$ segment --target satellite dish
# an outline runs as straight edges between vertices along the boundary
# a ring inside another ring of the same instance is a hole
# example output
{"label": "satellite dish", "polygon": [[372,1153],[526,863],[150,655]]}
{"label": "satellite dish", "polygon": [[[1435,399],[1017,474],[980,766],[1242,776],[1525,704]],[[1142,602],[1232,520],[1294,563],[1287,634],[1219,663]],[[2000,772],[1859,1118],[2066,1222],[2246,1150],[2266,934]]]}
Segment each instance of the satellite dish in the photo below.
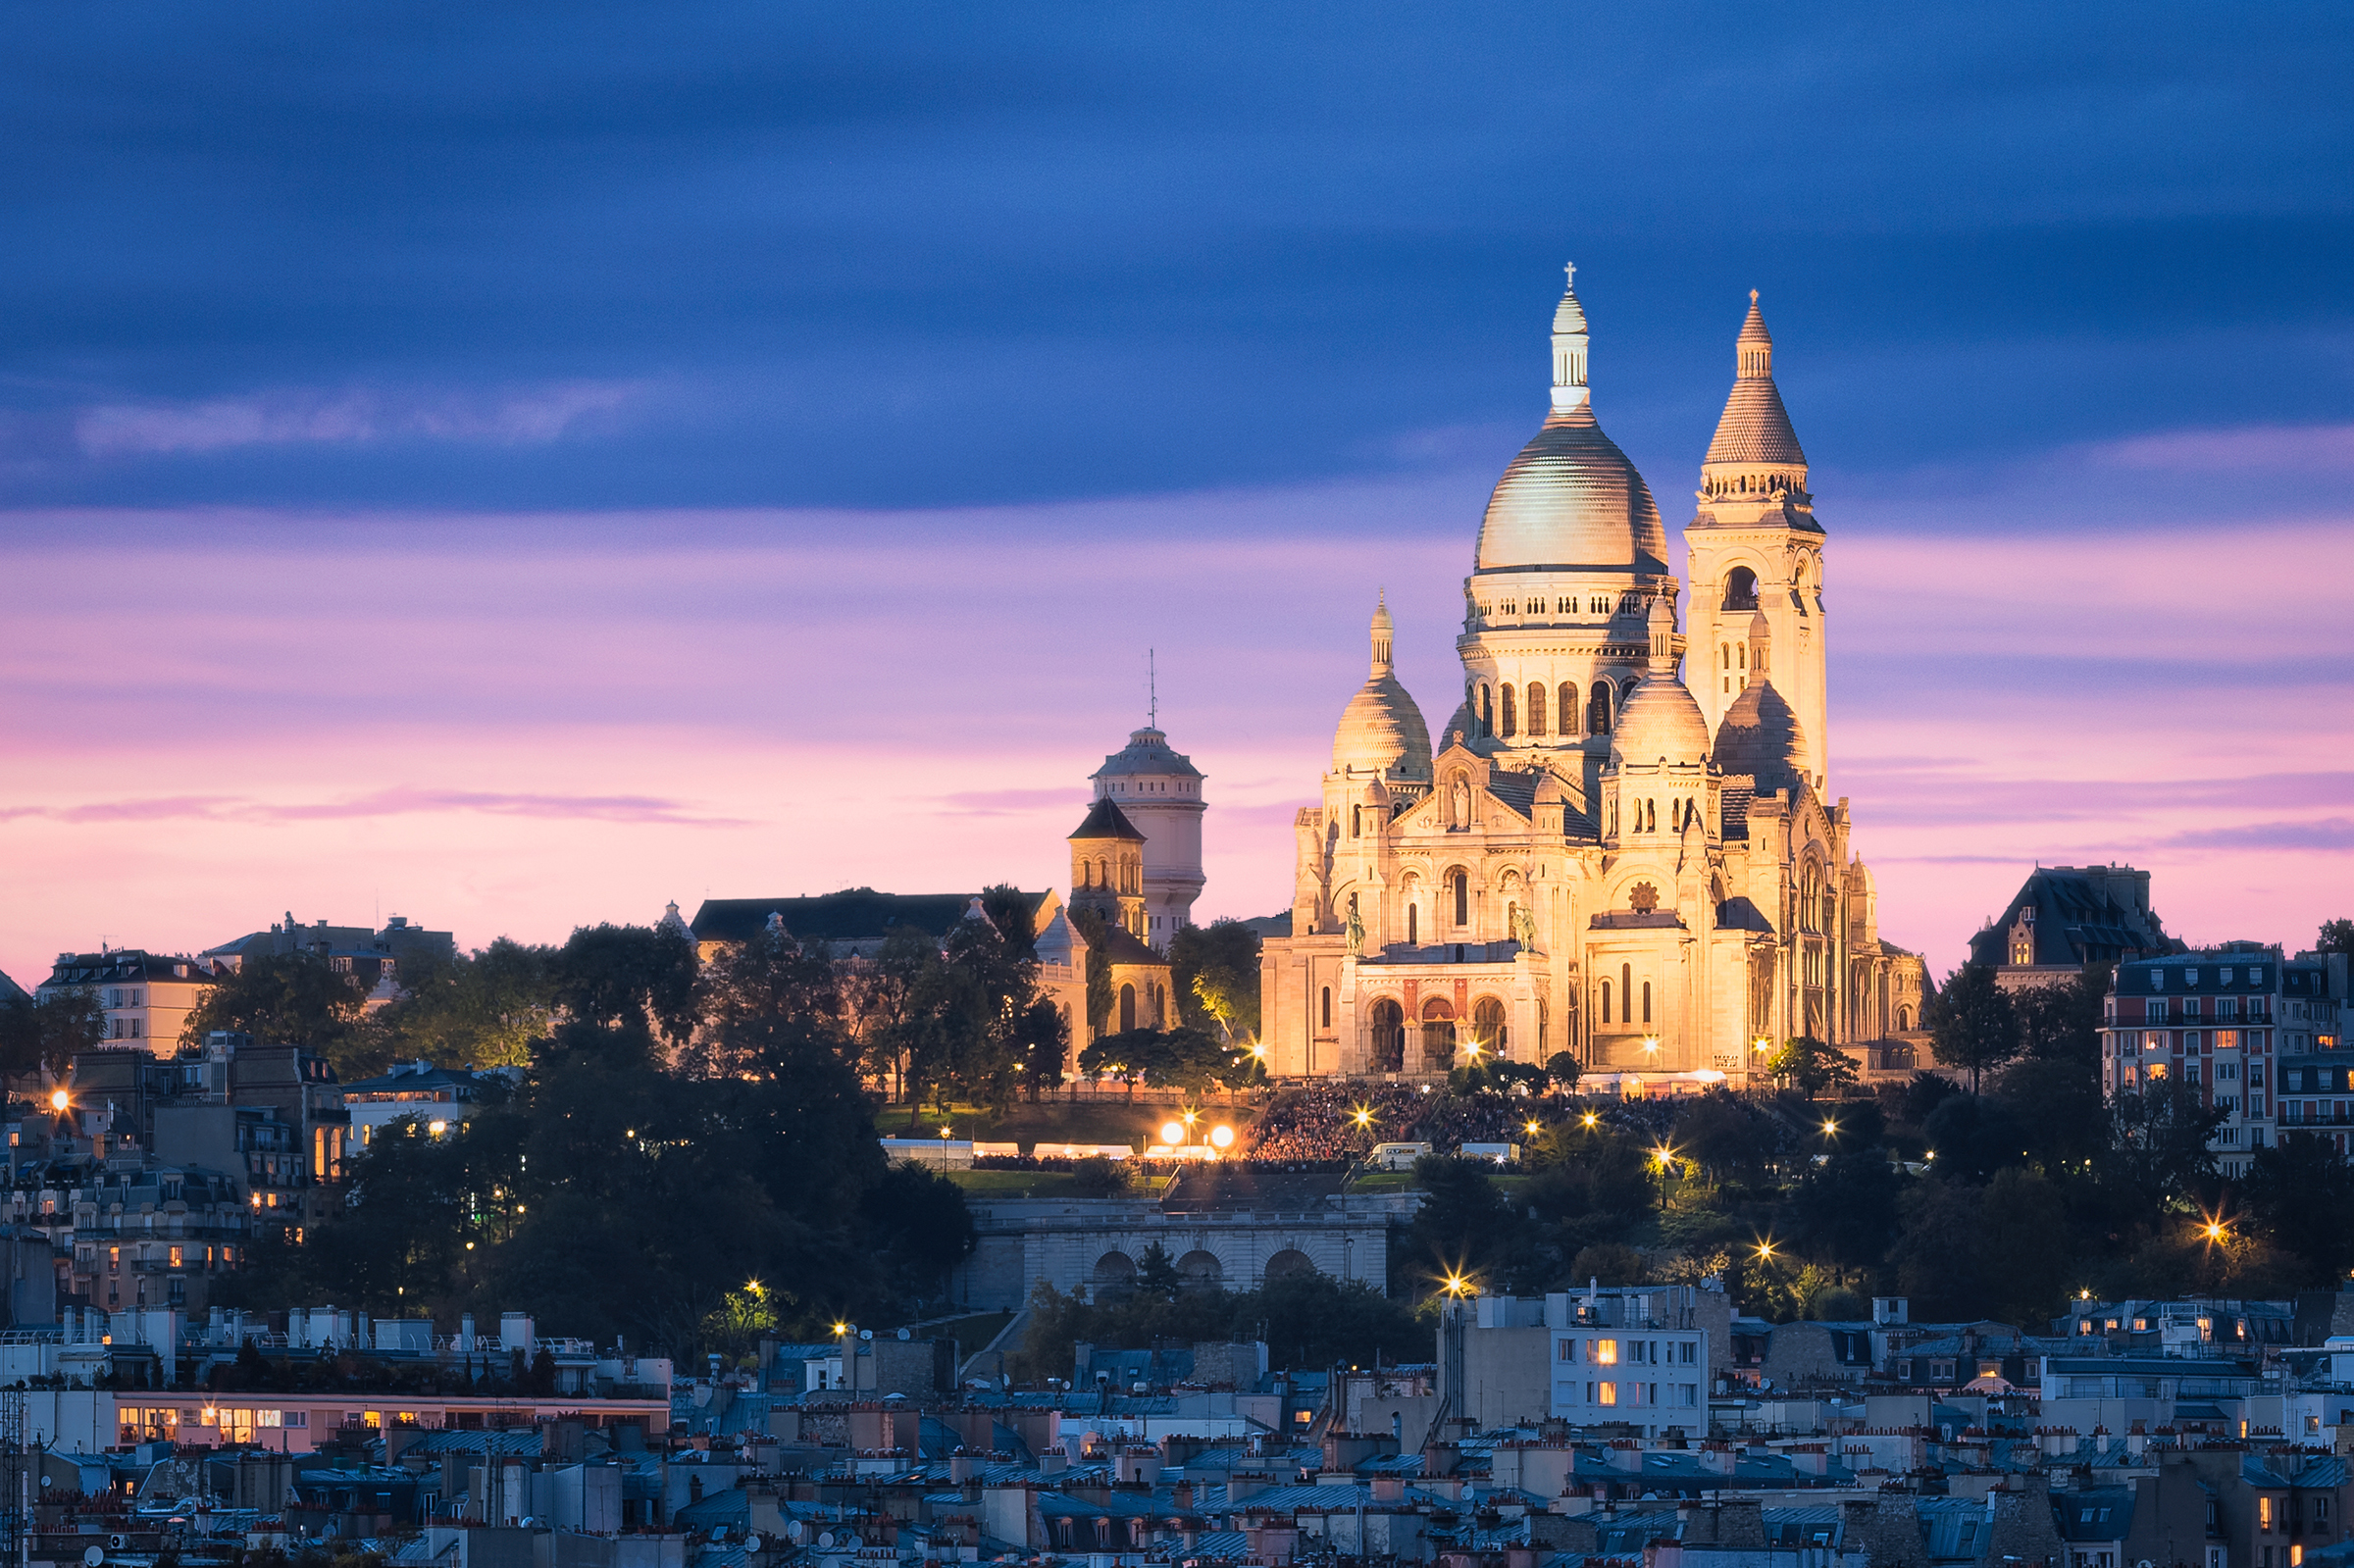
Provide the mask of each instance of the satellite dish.
{"label": "satellite dish", "polygon": [[901,1328],[897,1332],[896,1338],[901,1341],[910,1341],[912,1337],[911,1331],[905,1328]]}
{"label": "satellite dish", "polygon": [[863,1340],[871,1340],[873,1337],[872,1331],[863,1329],[859,1331],[859,1338]]}
{"label": "satellite dish", "polygon": [[745,1537],[744,1545],[747,1552],[754,1553],[760,1552],[763,1548],[764,1543],[762,1538],[757,1534],[752,1534]]}
{"label": "satellite dish", "polygon": [[790,1520],[785,1526],[785,1532],[789,1541],[798,1543],[803,1537],[805,1533],[805,1528],[799,1520]]}
{"label": "satellite dish", "polygon": [[93,1545],[85,1549],[81,1559],[86,1568],[99,1568],[104,1561],[105,1555],[103,1548]]}
{"label": "satellite dish", "polygon": [[836,1539],[832,1532],[821,1532],[817,1539],[817,1544],[821,1549],[833,1547],[836,1543]]}

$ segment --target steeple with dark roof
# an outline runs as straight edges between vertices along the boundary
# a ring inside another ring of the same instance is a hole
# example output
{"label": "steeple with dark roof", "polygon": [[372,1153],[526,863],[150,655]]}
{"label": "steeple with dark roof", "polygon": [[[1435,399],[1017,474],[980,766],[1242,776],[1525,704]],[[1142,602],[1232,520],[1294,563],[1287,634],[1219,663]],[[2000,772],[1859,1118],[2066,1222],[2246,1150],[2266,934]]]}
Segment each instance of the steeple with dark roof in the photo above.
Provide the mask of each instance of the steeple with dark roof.
{"label": "steeple with dark roof", "polygon": [[1096,799],[1079,829],[1069,835],[1072,857],[1070,908],[1075,911],[1091,910],[1141,940],[1146,935],[1146,905],[1144,880],[1144,850],[1147,840],[1109,797]]}

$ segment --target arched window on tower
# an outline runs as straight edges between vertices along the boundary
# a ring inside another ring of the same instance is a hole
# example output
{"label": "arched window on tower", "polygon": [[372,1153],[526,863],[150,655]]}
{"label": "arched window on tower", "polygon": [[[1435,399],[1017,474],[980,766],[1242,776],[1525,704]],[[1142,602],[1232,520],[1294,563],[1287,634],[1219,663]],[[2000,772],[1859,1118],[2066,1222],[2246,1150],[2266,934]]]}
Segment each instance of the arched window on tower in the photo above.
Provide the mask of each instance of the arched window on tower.
{"label": "arched window on tower", "polygon": [[1501,687],[1501,736],[1510,738],[1517,733],[1515,688],[1508,683]]}
{"label": "arched window on tower", "polygon": [[1580,733],[1580,706],[1578,690],[1573,683],[1563,683],[1559,688],[1559,734],[1565,739],[1572,739]]}
{"label": "arched window on tower", "polygon": [[1458,870],[1450,874],[1454,906],[1454,922],[1458,929],[1468,925],[1468,879],[1465,871]]}
{"label": "arched window on tower", "polygon": [[1120,987],[1119,1004],[1120,1029],[1123,1034],[1136,1028],[1136,992],[1133,984],[1125,984]]}
{"label": "arched window on tower", "polygon": [[1652,983],[1646,980],[1642,986],[1642,1011],[1641,1022],[1647,1025],[1652,1022]]}
{"label": "arched window on tower", "polygon": [[1492,689],[1483,683],[1479,689],[1480,698],[1478,715],[1481,738],[1485,738],[1494,735],[1494,710]]}
{"label": "arched window on tower", "polygon": [[1362,805],[1352,805],[1351,835],[1353,838],[1361,836],[1362,829]]}
{"label": "arched window on tower", "polygon": [[1755,610],[1759,608],[1757,576],[1754,571],[1746,567],[1736,567],[1726,578],[1722,608],[1726,610]]}
{"label": "arched window on tower", "polygon": [[1612,1006],[1612,988],[1611,981],[1605,980],[1600,983],[1600,1014],[1602,1023],[1609,1024],[1613,1021]]}
{"label": "arched window on tower", "polygon": [[1331,1030],[1333,1021],[1332,1006],[1332,995],[1330,986],[1321,988],[1321,1027],[1326,1030]]}
{"label": "arched window on tower", "polygon": [[1611,733],[1612,688],[1607,681],[1597,681],[1592,686],[1588,703],[1588,729],[1590,733],[1599,735]]}
{"label": "arched window on tower", "polygon": [[1418,941],[1417,906],[1409,902],[1406,909],[1406,939],[1410,946]]}
{"label": "arched window on tower", "polygon": [[1531,683],[1527,689],[1527,705],[1528,733],[1532,737],[1543,737],[1547,732],[1547,694],[1545,686],[1539,683]]}

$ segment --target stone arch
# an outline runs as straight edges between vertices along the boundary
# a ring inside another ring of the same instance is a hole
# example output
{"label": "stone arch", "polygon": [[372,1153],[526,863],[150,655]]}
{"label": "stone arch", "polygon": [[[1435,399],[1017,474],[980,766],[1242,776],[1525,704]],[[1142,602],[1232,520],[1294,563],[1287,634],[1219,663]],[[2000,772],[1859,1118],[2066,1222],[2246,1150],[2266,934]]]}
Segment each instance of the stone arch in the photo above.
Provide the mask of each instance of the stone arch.
{"label": "stone arch", "polygon": [[1318,1272],[1313,1262],[1305,1253],[1295,1247],[1286,1247],[1270,1255],[1262,1270],[1263,1279],[1270,1282],[1281,1279],[1309,1276]]}
{"label": "stone arch", "polygon": [[1123,1299],[1133,1293],[1138,1272],[1136,1262],[1125,1251],[1113,1250],[1101,1255],[1095,1264],[1090,1278],[1094,1295],[1099,1301]]}
{"label": "stone arch", "polygon": [[1186,1290],[1215,1290],[1221,1285],[1223,1277],[1223,1264],[1215,1254],[1205,1249],[1196,1248],[1186,1252],[1176,1260],[1176,1266]]}
{"label": "stone arch", "polygon": [[1612,716],[1614,699],[1612,689],[1608,681],[1598,680],[1592,685],[1588,701],[1587,729],[1589,733],[1596,735],[1609,734],[1612,729]]}
{"label": "stone arch", "polygon": [[1452,1002],[1443,997],[1431,997],[1423,1003],[1421,1021],[1421,1070],[1425,1072],[1446,1072],[1452,1067],[1457,1048],[1457,1024]]}
{"label": "stone arch", "polygon": [[1726,575],[1723,600],[1721,608],[1728,611],[1759,609],[1758,574],[1748,566],[1737,566]]}
{"label": "stone arch", "polygon": [[1375,1000],[1370,1011],[1368,1059],[1370,1070],[1378,1072],[1403,1072],[1406,1044],[1406,1023],[1402,1005],[1394,998],[1385,996]]}
{"label": "stone arch", "polygon": [[1481,1051],[1502,1058],[1509,1048],[1508,1016],[1504,1001],[1492,995],[1478,997],[1472,1004],[1468,1044],[1475,1046]]}

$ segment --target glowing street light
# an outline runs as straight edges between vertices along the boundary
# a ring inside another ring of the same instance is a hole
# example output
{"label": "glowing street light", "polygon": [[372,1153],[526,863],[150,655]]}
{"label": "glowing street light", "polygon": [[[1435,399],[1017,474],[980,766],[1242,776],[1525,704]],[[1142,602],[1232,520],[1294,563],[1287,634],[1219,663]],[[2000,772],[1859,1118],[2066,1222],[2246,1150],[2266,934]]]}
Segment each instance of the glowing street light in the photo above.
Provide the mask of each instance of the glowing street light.
{"label": "glowing street light", "polygon": [[1758,1258],[1763,1262],[1770,1262],[1774,1254],[1774,1245],[1769,1239],[1760,1240],[1755,1249]]}
{"label": "glowing street light", "polygon": [[1835,1137],[1838,1131],[1838,1124],[1835,1120],[1826,1117],[1821,1124],[1822,1135],[1827,1138]]}
{"label": "glowing street light", "polygon": [[1177,1121],[1170,1121],[1162,1125],[1159,1131],[1162,1142],[1173,1147],[1182,1144],[1185,1138],[1186,1128]]}
{"label": "glowing street light", "polygon": [[1588,1131],[1593,1131],[1599,1124],[1599,1113],[1590,1110],[1582,1114],[1581,1119],[1584,1128]]}
{"label": "glowing street light", "polygon": [[61,1115],[70,1108],[71,1098],[69,1091],[62,1087],[54,1089],[49,1098],[52,1109]]}
{"label": "glowing street light", "polygon": [[1528,1135],[1533,1137],[1539,1134],[1541,1130],[1541,1124],[1537,1121],[1532,1119],[1524,1125],[1524,1132]]}
{"label": "glowing street light", "polygon": [[1660,1042],[1656,1037],[1647,1037],[1643,1042],[1643,1049],[1648,1053],[1656,1054],[1660,1048]]}
{"label": "glowing street light", "polygon": [[2222,1222],[2211,1218],[2202,1228],[2202,1233],[2210,1245],[2227,1239],[2227,1229]]}
{"label": "glowing street light", "polygon": [[1357,1127],[1361,1130],[1369,1128],[1373,1119],[1373,1114],[1369,1107],[1363,1105],[1356,1106],[1353,1112],[1353,1119]]}
{"label": "glowing street light", "polygon": [[835,1337],[844,1338],[848,1334],[850,1326],[844,1321],[837,1321],[832,1326],[832,1331]]}
{"label": "glowing street light", "polygon": [[1181,1117],[1186,1129],[1190,1131],[1200,1118],[1200,1112],[1190,1107],[1183,1111]]}
{"label": "glowing street light", "polygon": [[1235,1139],[1234,1130],[1228,1126],[1221,1125],[1212,1129],[1208,1135],[1208,1140],[1211,1145],[1221,1150],[1231,1147]]}
{"label": "glowing street light", "polygon": [[1451,1297],[1459,1298],[1475,1290],[1469,1279],[1458,1271],[1452,1271],[1443,1278],[1443,1288]]}

